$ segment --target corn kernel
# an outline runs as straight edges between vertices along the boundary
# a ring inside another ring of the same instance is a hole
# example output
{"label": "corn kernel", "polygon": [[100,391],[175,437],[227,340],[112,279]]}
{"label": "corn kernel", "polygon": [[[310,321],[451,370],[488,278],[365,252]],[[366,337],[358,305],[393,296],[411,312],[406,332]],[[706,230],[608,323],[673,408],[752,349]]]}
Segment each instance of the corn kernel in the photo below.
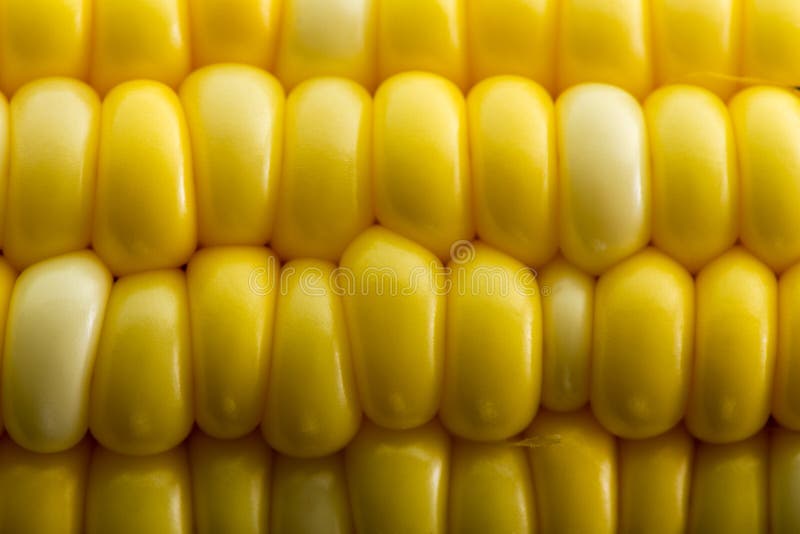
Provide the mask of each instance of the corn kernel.
{"label": "corn kernel", "polygon": [[739,197],[739,183],[735,147],[731,125],[725,105],[717,98],[705,90],[688,86],[672,86],[655,91],[647,100],[644,107],[650,141],[652,164],[652,231],[654,244],[693,272],[732,246],[738,235]]}
{"label": "corn kernel", "polygon": [[679,426],[665,434],[645,440],[621,440],[619,451],[620,519],[619,532],[624,534],[645,532],[655,534],[677,534],[685,532],[688,521],[692,462],[694,446],[691,437]]}
{"label": "corn kernel", "polygon": [[348,80],[327,78],[313,80],[300,85],[290,94],[287,102],[283,165],[279,188],[275,229],[271,244],[282,258],[308,257],[337,261],[346,246],[373,221],[372,196],[372,104],[370,95],[360,86]]}
{"label": "corn kernel", "polygon": [[562,94],[556,104],[556,123],[559,150],[560,242],[565,257],[577,266],[591,274],[599,274],[645,245],[650,237],[650,193],[649,156],[643,115],[638,103],[627,93],[612,86],[589,84],[576,87]]}
{"label": "corn kernel", "polygon": [[774,275],[762,264],[738,246],[708,264],[699,274],[696,281],[696,331],[693,375],[686,415],[687,426],[693,435],[701,440],[717,443],[737,441],[753,435],[766,423],[770,409],[770,399],[776,346],[777,286]]}
{"label": "corn kernel", "polygon": [[434,421],[411,430],[386,430],[366,421],[346,450],[346,469],[351,507],[357,532],[379,532],[383,534],[404,534],[415,532],[430,534],[444,534],[446,530],[446,512],[450,457],[450,443],[448,434]]}
{"label": "corn kernel", "polygon": [[23,268],[38,261],[64,253],[85,248],[90,244],[96,179],[96,164],[100,114],[100,102],[93,90],[81,82],[68,79],[47,79],[26,84],[11,100],[10,114],[13,125],[10,140],[10,167],[8,183],[4,247],[3,253],[16,267]]}
{"label": "corn kernel", "polygon": [[140,534],[146,532],[162,534],[190,534],[192,529],[191,486],[186,451],[182,445],[160,454],[140,457],[124,456],[99,447],[93,453],[89,473],[88,491],[86,497],[86,534]]}
{"label": "corn kernel", "polygon": [[0,88],[9,95],[13,93],[24,84],[37,78],[49,76],[68,76],[80,79],[86,79],[89,67],[92,1],[88,0],[5,0],[0,7]]}
{"label": "corn kernel", "polygon": [[498,77],[483,81],[472,89],[467,100],[469,124],[471,165],[477,234],[487,243],[530,265],[542,265],[554,255],[558,247],[556,161],[553,103],[546,92],[533,82],[515,77]]}
{"label": "corn kernel", "polygon": [[453,445],[449,494],[448,531],[462,534],[509,533],[530,533],[536,531],[536,517],[533,488],[529,463],[524,448],[507,443],[483,444],[458,440]]}
{"label": "corn kernel", "polygon": [[290,89],[307,79],[320,76],[340,76],[352,80],[370,90],[375,87],[376,47],[376,5],[379,0],[284,0],[280,38],[275,70],[284,87]]}
{"label": "corn kernel", "polygon": [[[24,448],[41,453],[63,451],[77,444],[84,436],[88,427],[90,400],[89,394],[98,343],[112,281],[110,274],[94,254],[87,250],[44,260],[24,271],[15,284],[9,308],[4,350],[2,400],[6,426],[11,437]],[[7,273],[3,278],[7,284],[11,280]]]}
{"label": "corn kernel", "polygon": [[361,410],[357,393],[341,297],[336,293],[334,265],[319,260],[296,260],[285,264],[281,274],[281,292],[277,303],[273,349],[266,408],[262,430],[271,446],[285,454],[304,457],[330,454],[344,447],[355,434],[361,421]]}
{"label": "corn kernel", "polygon": [[196,245],[195,199],[188,139],[185,123],[179,100],[171,90],[157,82],[135,81],[118,86],[103,101],[93,238],[93,247],[112,272],[119,276],[139,271],[180,266],[188,260]]}
{"label": "corn kernel", "polygon": [[774,378],[772,386],[772,415],[782,426],[800,432],[800,382],[798,382],[800,370],[800,265],[796,265],[784,272],[779,281],[778,290],[778,344]]}
{"label": "corn kernel", "polygon": [[689,527],[688,534],[750,534],[767,532],[768,510],[768,452],[766,435],[760,434],[746,440],[725,445],[705,443],[698,444],[694,458]]}
{"label": "corn kernel", "polygon": [[191,482],[195,532],[199,534],[211,534],[227,532],[241,534],[266,534],[269,521],[271,454],[262,439],[256,433],[237,440],[217,440],[196,432],[188,439],[188,448],[191,471]]}
{"label": "corn kernel", "polygon": [[467,15],[468,51],[472,82],[476,83],[488,77],[499,75],[519,75],[536,81],[552,93],[555,87],[556,30],[557,0],[466,0]]}
{"label": "corn kernel", "polygon": [[781,272],[800,258],[800,212],[796,209],[800,199],[800,98],[785,90],[766,87],[756,87],[741,92],[731,100],[729,107],[736,136],[741,177],[741,242],[775,272]]}
{"label": "corn kernel", "polygon": [[800,508],[796,505],[800,497],[800,489],[797,482],[800,478],[800,434],[781,428],[771,430],[770,438],[769,461],[769,488],[768,492],[770,530],[774,534],[790,534],[800,531]]}
{"label": "corn kernel", "polygon": [[800,4],[794,0],[741,0],[743,5],[742,72],[746,76],[768,80],[779,84],[796,85],[800,76],[800,32],[796,31],[800,23]]}
{"label": "corn kernel", "polygon": [[69,450],[53,454],[39,454],[28,451],[14,444],[10,439],[0,440],[0,534],[38,533],[59,534],[79,534],[83,533],[84,500],[91,446],[87,439]]}
{"label": "corn kernel", "polygon": [[465,0],[373,0],[378,2],[377,43],[377,53],[379,80],[383,80],[400,72],[416,70],[425,71],[440,75],[464,89],[467,83],[467,53],[465,19]]}
{"label": "corn kernel", "polygon": [[191,330],[191,341],[195,412],[198,426],[210,436],[223,439],[242,437],[255,429],[260,422],[266,397],[272,341],[274,309],[279,265],[276,257],[267,249],[260,247],[213,247],[200,250],[193,255],[187,267],[187,284]]}
{"label": "corn kernel", "polygon": [[343,453],[314,459],[298,459],[280,455],[275,458],[272,486],[271,517],[270,530],[275,533],[290,534],[317,534],[323,532],[330,534],[348,534],[354,531],[352,523],[345,471]]}
{"label": "corn kernel", "polygon": [[91,56],[91,84],[99,93],[104,94],[117,84],[134,79],[149,79],[161,82],[175,88],[188,73],[190,66],[190,48],[187,16],[188,0],[103,0],[94,2]]}
{"label": "corn kernel", "polygon": [[[5,341],[7,315],[11,296],[16,277],[16,273],[6,260],[0,256],[0,340]],[[4,431],[4,425],[2,403],[2,393],[3,387],[2,383],[3,355],[5,348],[3,342],[0,346],[0,436],[2,436]]]}
{"label": "corn kernel", "polygon": [[432,254],[417,244],[381,227],[372,227],[355,239],[344,253],[341,263],[342,277],[339,283],[344,296],[343,302],[360,402],[366,415],[380,425],[398,429],[415,427],[431,419],[437,411],[441,394],[444,356],[445,300],[438,274],[443,272],[442,266]]}
{"label": "corn kernel", "polygon": [[544,267],[540,274],[539,284],[542,295],[543,347],[542,405],[550,410],[562,412],[577,410],[585,405],[589,400],[590,364],[594,302],[594,279],[560,257]]}
{"label": "corn kernel", "polygon": [[9,165],[10,125],[8,99],[0,92],[0,247],[4,246],[4,236],[7,202],[8,175]]}
{"label": "corn kernel", "polygon": [[450,247],[456,240],[469,239],[473,235],[465,104],[462,94],[449,82],[439,77],[423,73],[405,73],[392,78],[381,86],[375,96],[374,147],[375,213],[380,224],[421,244],[443,259],[448,257]]}
{"label": "corn kernel", "polygon": [[442,423],[452,433],[471,440],[496,440],[509,438],[525,429],[534,417],[539,405],[541,377],[541,307],[538,286],[533,273],[515,260],[480,243],[467,250],[467,256],[454,258],[449,264],[450,280],[447,307],[447,334],[443,389],[440,413]]}
{"label": "corn kernel", "polygon": [[194,67],[200,67],[215,63],[233,62],[252,65],[267,69],[272,67],[275,53],[281,5],[281,0],[192,0],[189,11],[189,24],[191,32],[192,56]]}
{"label": "corn kernel", "polygon": [[738,74],[741,55],[741,0],[653,0],[651,12],[654,68],[658,85],[673,83],[691,83],[712,91],[723,99],[727,99],[736,88],[736,82],[732,79]]}
{"label": "corn kernel", "polygon": [[594,419],[589,411],[584,410],[565,414],[541,411],[527,432],[530,458],[534,486],[536,490],[536,504],[540,532],[612,534],[617,531],[617,462],[615,440]]}
{"label": "corn kernel", "polygon": [[684,413],[690,380],[694,321],[694,290],[692,276],[673,260],[652,248],[648,248],[612,268],[601,276],[596,286],[591,386],[591,403],[593,411],[599,422],[612,433],[625,438],[647,438],[663,433],[680,421]]}
{"label": "corn kernel", "polygon": [[156,454],[177,446],[188,434],[193,423],[190,339],[186,285],[182,271],[165,270],[148,272],[123,278],[117,281],[112,289],[100,339],[91,390],[90,426],[93,436],[105,447],[123,454]]}
{"label": "corn kernel", "polygon": [[240,65],[216,65],[196,70],[181,86],[180,95],[192,144],[191,160],[196,185],[198,228],[198,238],[201,245],[264,245],[272,235],[281,159],[283,130],[283,90],[273,77],[256,68]]}
{"label": "corn kernel", "polygon": [[587,82],[596,82],[612,84],[628,91],[640,99],[647,95],[652,85],[652,59],[650,54],[649,0],[619,0],[611,2],[598,2],[594,0],[563,0],[558,14],[557,59],[557,75],[559,92],[577,84]]}

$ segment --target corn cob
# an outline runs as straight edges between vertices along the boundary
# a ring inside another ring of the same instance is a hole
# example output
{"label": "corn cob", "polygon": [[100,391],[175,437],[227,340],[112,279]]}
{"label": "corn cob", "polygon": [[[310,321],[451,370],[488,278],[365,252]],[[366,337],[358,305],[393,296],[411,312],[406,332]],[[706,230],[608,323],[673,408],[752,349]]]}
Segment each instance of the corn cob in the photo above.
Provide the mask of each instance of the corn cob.
{"label": "corn cob", "polygon": [[[788,0],[518,1],[512,0],[238,1],[6,0],[0,3],[0,86],[14,97],[0,103],[0,169],[10,165],[0,213],[0,328],[6,328],[0,408],[10,435],[0,442],[0,532],[260,532],[466,532],[542,530],[546,532],[794,532],[800,528],[795,508],[800,410],[794,397],[794,281],[800,245],[796,228],[798,100],[787,88],[764,86],[745,89],[724,105],[741,83],[796,84],[799,9]],[[762,430],[771,413],[784,428]],[[652,89],[678,80],[706,87],[674,86]],[[55,510],[48,518],[30,510]]]}

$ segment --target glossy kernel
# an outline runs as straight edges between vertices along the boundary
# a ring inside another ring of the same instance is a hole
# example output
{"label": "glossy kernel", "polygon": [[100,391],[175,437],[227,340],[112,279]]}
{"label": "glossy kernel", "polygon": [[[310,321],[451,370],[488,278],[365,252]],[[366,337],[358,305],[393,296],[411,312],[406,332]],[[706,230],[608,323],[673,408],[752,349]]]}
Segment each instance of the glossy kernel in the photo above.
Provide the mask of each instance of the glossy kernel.
{"label": "glossy kernel", "polygon": [[558,209],[555,136],[553,103],[549,96],[541,87],[530,81],[509,76],[488,79],[474,87],[467,99],[469,124],[471,165],[477,233],[483,241],[529,265],[542,265],[554,255],[558,246],[557,215]]}
{"label": "glossy kernel", "polygon": [[374,204],[378,221],[384,226],[421,244],[432,251],[442,260],[448,257],[450,248],[455,241],[472,237],[473,232],[465,99],[453,84],[442,78],[429,74],[412,72],[395,76],[383,84],[375,95],[374,108]]}
{"label": "glossy kernel", "polygon": [[644,438],[656,436],[670,429],[683,417],[688,394],[692,362],[694,323],[694,289],[692,277],[676,262],[654,249],[649,248],[615,266],[600,277],[596,287],[592,365],[591,400],[592,409],[599,422],[616,435],[627,438]]}
{"label": "glossy kernel", "polygon": [[700,272],[696,280],[696,323],[694,367],[686,416],[687,426],[694,436],[705,441],[723,443],[741,440],[755,434],[766,422],[770,412],[771,394],[776,347],[777,299],[777,284],[773,273],[741,248],[734,248],[709,264]]}
{"label": "glossy kernel", "polygon": [[590,368],[594,306],[594,278],[559,257],[540,271],[539,284],[541,293],[543,330],[542,405],[551,410],[560,412],[577,410],[585,405],[589,398]]}
{"label": "glossy kernel", "polygon": [[739,207],[739,180],[735,146],[731,124],[726,108],[722,101],[703,89],[687,86],[672,86],[655,91],[647,100],[644,107],[650,141],[652,164],[652,231],[654,244],[693,272],[732,246],[738,237]]}
{"label": "glossy kernel", "polygon": [[410,430],[391,430],[383,429],[369,422],[365,422],[345,453],[350,501],[356,532],[379,532],[383,534],[406,534],[412,532],[442,534],[446,532],[447,497],[450,463],[450,443],[448,435],[435,421]]}
{"label": "glossy kernel", "polygon": [[650,167],[644,119],[638,103],[627,93],[618,88],[606,85],[588,84],[576,87],[562,94],[556,104],[556,127],[558,131],[560,191],[559,217],[561,250],[567,259],[590,274],[599,274],[645,245],[650,237]]}
{"label": "glossy kernel", "polygon": [[334,265],[318,260],[296,260],[286,264],[281,271],[281,293],[278,298],[275,321],[273,351],[266,408],[262,428],[265,437],[272,447],[286,454],[303,457],[321,456],[335,452],[345,446],[355,434],[361,422],[361,409],[358,398],[341,296],[336,291]]}
{"label": "glossy kernel", "polygon": [[90,244],[95,195],[97,154],[100,120],[100,102],[95,92],[83,83],[65,78],[39,80],[26,85],[11,100],[10,114],[13,125],[10,141],[10,168],[8,181],[6,222],[3,254],[20,269],[35,262],[64,253],[85,248]]}
{"label": "glossy kernel", "polygon": [[151,455],[176,447],[188,434],[194,421],[189,323],[186,284],[183,273],[175,269],[143,273],[123,278],[116,282],[111,292],[99,345],[92,384],[90,410],[90,426],[93,436],[105,447],[122,454]]}
{"label": "glossy kernel", "polygon": [[800,3],[790,0],[742,0],[742,75],[790,86],[797,85],[800,72],[800,33],[796,30],[800,22]]}
{"label": "glossy kernel", "polygon": [[198,238],[201,245],[264,245],[272,236],[282,156],[284,93],[278,81],[267,73],[250,66],[226,64],[206,67],[193,72],[181,86],[180,95],[191,141],[191,160],[196,188],[198,227]]}
{"label": "glossy kernel", "polygon": [[360,401],[366,415],[379,425],[395,429],[413,428],[431,419],[438,409],[443,381],[445,321],[445,301],[442,265],[432,254],[417,244],[381,227],[372,227],[360,235],[345,251],[340,266],[339,290],[343,292],[344,308]]}
{"label": "glossy kernel", "polygon": [[741,184],[741,242],[774,271],[781,272],[800,259],[800,212],[796,208],[800,200],[800,98],[788,90],[769,87],[755,87],[741,92],[732,99],[729,106],[737,143]]}
{"label": "glossy kernel", "polygon": [[41,453],[63,451],[76,445],[84,436],[89,425],[90,389],[101,330],[112,281],[110,273],[91,251],[82,251],[49,259],[34,265],[22,273],[15,284],[8,310],[3,366],[2,404],[8,432],[17,443],[30,450]]}
{"label": "glossy kernel", "polygon": [[340,76],[354,81],[370,91],[374,89],[376,74],[376,23],[379,0],[282,0],[282,23],[275,72],[287,90],[308,79],[321,76]]}
{"label": "glossy kernel", "polygon": [[466,250],[467,257],[455,257],[448,266],[450,273],[450,287],[447,304],[447,330],[443,393],[440,411],[441,422],[452,433],[464,438],[481,441],[505,439],[519,433],[530,424],[539,406],[541,377],[541,308],[539,290],[534,273],[516,260],[479,243]]}
{"label": "glossy kernel", "polygon": [[281,0],[191,0],[189,10],[193,66],[200,67],[211,64],[232,62],[246,64],[268,69],[272,67],[277,45]]}
{"label": "glossy kernel", "polygon": [[134,79],[148,79],[158,81],[175,88],[188,73],[190,66],[190,47],[188,29],[187,11],[192,0],[95,0],[92,17],[91,84],[100,94],[104,94],[117,84]]}
{"label": "glossy kernel", "polygon": [[290,94],[287,102],[284,158],[279,188],[275,229],[271,244],[281,257],[289,259],[306,257],[337,261],[345,247],[373,221],[372,190],[372,101],[368,92],[354,82],[342,79],[324,78],[303,83]]}
{"label": "glossy kernel", "polygon": [[780,425],[794,431],[800,431],[800,265],[791,268],[781,275],[778,287],[778,320],[777,329],[778,335],[777,355],[775,365],[774,382],[771,386],[772,394],[772,415]]}
{"label": "glossy kernel", "polygon": [[260,247],[213,247],[200,250],[193,255],[187,267],[187,283],[191,329],[191,342],[195,409],[197,424],[208,435],[223,439],[242,437],[255,429],[261,421],[266,396],[273,337],[274,312],[279,266],[278,258],[267,249]]}
{"label": "glossy kernel", "polygon": [[103,101],[95,212],[92,243],[94,248],[112,272],[118,276],[146,270],[181,266],[187,261],[196,246],[195,198],[188,136],[179,100],[170,89],[159,83],[148,81],[134,81],[116,87]]}
{"label": "glossy kernel", "polygon": [[85,80],[88,74],[92,15],[92,0],[5,0],[0,7],[0,87],[9,96],[24,84],[37,78],[49,76],[67,76]]}

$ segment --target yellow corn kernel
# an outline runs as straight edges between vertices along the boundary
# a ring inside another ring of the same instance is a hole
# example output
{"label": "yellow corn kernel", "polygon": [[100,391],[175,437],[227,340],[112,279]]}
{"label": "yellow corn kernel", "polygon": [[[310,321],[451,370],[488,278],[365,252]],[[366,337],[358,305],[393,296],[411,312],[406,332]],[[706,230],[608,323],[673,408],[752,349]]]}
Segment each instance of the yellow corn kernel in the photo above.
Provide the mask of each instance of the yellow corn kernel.
{"label": "yellow corn kernel", "polygon": [[268,533],[270,488],[271,455],[269,449],[257,433],[237,440],[220,440],[209,437],[197,431],[188,440],[188,448],[191,471],[192,497],[195,532],[199,534],[233,533],[242,534],[264,534]]}
{"label": "yellow corn kernel", "polygon": [[85,248],[90,244],[95,190],[96,164],[100,114],[100,102],[93,90],[81,82],[63,78],[52,78],[29,83],[19,90],[11,101],[10,116],[13,126],[10,139],[10,155],[4,247],[3,254],[16,266],[22,268],[37,261],[67,252]]}
{"label": "yellow corn kernel", "polygon": [[768,525],[768,449],[766,437],[763,433],[746,440],[728,444],[698,443],[694,459],[688,534],[745,534],[766,533]]}
{"label": "yellow corn kernel", "polygon": [[174,88],[183,80],[190,68],[190,48],[187,15],[187,0],[103,0],[94,2],[92,21],[91,85],[100,93],[104,94],[117,84],[134,79],[149,79],[161,82]]}
{"label": "yellow corn kernel", "polygon": [[779,427],[771,429],[770,440],[769,473],[769,493],[768,497],[770,530],[774,534],[792,534],[800,531],[800,508],[796,505],[800,497],[800,488],[798,484],[800,477],[800,433]]}
{"label": "yellow corn kernel", "polygon": [[91,390],[90,427],[93,435],[105,447],[122,454],[156,454],[176,446],[188,435],[193,422],[190,339],[186,285],[182,271],[167,270],[148,272],[123,278],[117,281],[112,289],[102,330]]}
{"label": "yellow corn kernel", "polygon": [[404,73],[391,78],[377,90],[374,105],[374,154],[375,212],[381,224],[423,245],[443,259],[448,257],[450,246],[457,240],[470,238],[473,234],[465,104],[462,94],[447,80],[425,73]]}
{"label": "yellow corn kernel", "polygon": [[471,164],[477,233],[483,241],[530,265],[541,265],[553,256],[559,246],[556,223],[557,211],[556,155],[553,105],[549,96],[541,87],[530,81],[514,77],[495,77],[480,83],[471,91],[467,100],[469,123]]}
{"label": "yellow corn kernel", "polygon": [[282,150],[284,93],[277,80],[267,73],[250,66],[225,64],[206,67],[193,72],[181,86],[180,95],[192,144],[192,164],[196,187],[198,226],[198,238],[201,245],[264,245],[272,234]]}
{"label": "yellow corn kernel", "polygon": [[345,456],[350,501],[356,532],[391,534],[423,533],[430,534],[442,534],[446,532],[447,498],[450,456],[450,441],[446,432],[434,421],[410,430],[387,430],[365,421],[356,437],[347,447]]}
{"label": "yellow corn kernel", "polygon": [[39,454],[28,451],[16,445],[9,439],[0,440],[0,534],[17,534],[21,533],[38,534],[79,534],[83,533],[84,500],[91,447],[87,439],[69,450],[53,454]]}
{"label": "yellow corn kernel", "polygon": [[267,249],[260,247],[214,247],[199,250],[191,259],[187,267],[187,284],[191,330],[191,341],[195,412],[198,426],[210,436],[223,439],[241,437],[255,429],[260,422],[266,397],[273,329],[273,321],[279,264],[277,258]]}
{"label": "yellow corn kernel", "polygon": [[466,0],[468,53],[471,71],[471,81],[475,83],[492,76],[509,74],[522,76],[536,81],[552,93],[555,87],[556,27],[557,0]]}
{"label": "yellow corn kernel", "polygon": [[271,518],[270,531],[274,533],[289,534],[348,534],[353,532],[352,520],[348,498],[343,455],[339,454],[315,459],[298,459],[280,455],[276,455],[272,483]]}
{"label": "yellow corn kernel", "polygon": [[[8,310],[11,296],[16,276],[16,272],[1,255],[0,258],[0,340],[5,340],[6,323]],[[4,343],[0,343],[0,436],[2,436],[4,431],[4,425],[2,403],[2,377],[3,361]]]}
{"label": "yellow corn kernel", "polygon": [[22,85],[37,78],[57,75],[85,79],[88,74],[92,0],[6,0],[0,6],[0,87],[7,94],[12,94]]}
{"label": "yellow corn kernel", "polygon": [[[24,448],[41,453],[63,451],[77,444],[84,436],[88,427],[91,379],[105,310],[112,282],[111,275],[92,252],[82,251],[45,260],[24,271],[15,284],[9,307],[4,350],[2,400],[5,423],[11,437]],[[4,281],[11,281],[7,274]]]}
{"label": "yellow corn kernel", "polygon": [[745,76],[763,79],[781,84],[797,85],[800,72],[800,32],[796,31],[800,23],[800,4],[794,0],[741,0],[743,4],[742,72]]}
{"label": "yellow corn kernel", "polygon": [[340,76],[350,79],[371,91],[375,86],[376,48],[376,5],[379,0],[283,0],[283,12],[275,72],[288,91],[306,79],[319,76]]}
{"label": "yellow corn kernel", "polygon": [[191,534],[192,530],[191,484],[186,451],[182,445],[161,454],[137,457],[121,455],[99,447],[93,453],[89,473],[88,491],[86,497],[86,534],[140,534],[146,532],[162,534]]}
{"label": "yellow corn kernel", "polygon": [[691,437],[679,426],[665,434],[645,440],[622,440],[619,449],[619,493],[620,504],[619,533],[624,534],[645,533],[660,534],[683,534],[688,523],[691,476],[691,465],[694,445]]}
{"label": "yellow corn kernel", "polygon": [[652,231],[654,244],[693,272],[732,246],[737,239],[739,208],[739,181],[734,140],[727,109],[721,100],[705,90],[689,86],[670,86],[656,91],[647,99],[644,108],[650,142],[652,165]]}
{"label": "yellow corn kernel", "polygon": [[9,110],[8,99],[0,92],[0,247],[3,247],[7,200],[7,196],[9,161],[10,129]]}
{"label": "yellow corn kernel", "polygon": [[334,265],[320,260],[296,260],[286,264],[281,271],[281,292],[278,298],[275,321],[273,351],[267,399],[262,428],[265,437],[272,447],[285,454],[302,457],[321,456],[332,453],[344,447],[357,432],[361,419],[361,410],[357,394],[341,296],[336,293]]}
{"label": "yellow corn kernel", "polygon": [[599,2],[595,0],[565,0],[559,7],[557,46],[557,76],[559,92],[579,83],[596,82],[612,84],[628,91],[640,99],[647,95],[652,85],[652,60],[650,47],[649,0],[619,0],[611,2]]}
{"label": "yellow corn kernel", "polygon": [[417,244],[377,225],[367,230],[354,240],[343,255],[339,290],[344,294],[343,301],[360,401],[366,415],[381,426],[398,429],[415,427],[431,419],[437,411],[442,389],[444,350],[445,310],[446,301],[442,283],[443,267],[432,254]]}
{"label": "yellow corn kernel", "polygon": [[596,288],[591,383],[591,403],[593,411],[599,422],[612,433],[625,438],[644,438],[656,436],[670,429],[683,417],[691,378],[694,323],[694,289],[692,277],[674,260],[652,248],[648,248],[615,266],[600,277]]}
{"label": "yellow corn kernel", "polygon": [[739,73],[741,34],[741,0],[653,0],[651,9],[653,58],[657,85],[680,82],[698,85],[716,93],[720,98],[727,99],[736,88],[735,76]]}
{"label": "yellow corn kernel", "polygon": [[583,407],[589,400],[590,366],[594,301],[594,278],[586,274],[559,257],[544,267],[540,274],[539,284],[541,293],[543,331],[542,406],[555,411],[572,411]]}
{"label": "yellow corn kernel", "polygon": [[780,278],[778,288],[778,341],[774,378],[772,386],[772,415],[780,425],[795,431],[800,431],[800,263],[785,272]]}
{"label": "yellow corn kernel", "polygon": [[95,215],[92,240],[94,248],[113,273],[118,276],[151,269],[177,267],[186,263],[196,246],[195,198],[188,138],[183,114],[178,98],[169,88],[152,81],[133,81],[119,86],[106,97],[102,109]]}
{"label": "yellow corn kernel", "polygon": [[707,265],[696,278],[696,331],[693,375],[686,415],[687,426],[694,436],[705,441],[720,443],[742,440],[756,433],[766,423],[770,410],[770,398],[776,349],[777,285],[773,273],[738,246]]}
{"label": "yellow corn kernel", "polygon": [[556,102],[556,123],[558,132],[560,189],[560,240],[563,254],[578,267],[592,274],[598,274],[645,245],[650,239],[650,166],[643,114],[636,100],[619,88],[595,83],[576,87],[562,94]]}
{"label": "yellow corn kernel", "polygon": [[189,11],[189,23],[191,32],[192,56],[194,66],[199,67],[215,63],[233,62],[253,65],[267,69],[272,67],[276,46],[280,12],[281,0],[192,0]]}
{"label": "yellow corn kernel", "polygon": [[578,533],[611,534],[617,532],[617,466],[615,440],[594,419],[588,410],[559,414],[544,411],[540,412],[527,432],[534,486],[536,490],[536,507],[539,518],[539,531],[546,533]]}
{"label": "yellow corn kernel", "polygon": [[373,221],[372,200],[372,104],[370,95],[356,83],[342,79],[327,78],[309,81],[300,85],[290,94],[287,102],[284,158],[279,188],[275,230],[271,244],[282,258],[309,257],[337,261],[346,246]]}
{"label": "yellow corn kernel", "polygon": [[776,272],[781,272],[800,258],[800,213],[797,209],[800,197],[800,99],[789,91],[770,87],[755,87],[741,92],[732,99],[729,106],[736,136],[741,177],[741,242]]}
{"label": "yellow corn kernel", "polygon": [[377,43],[377,57],[379,68],[379,81],[401,72],[414,70],[425,71],[440,75],[464,89],[467,84],[467,53],[465,21],[465,0],[373,0],[378,2]]}
{"label": "yellow corn kernel", "polygon": [[443,393],[439,415],[445,427],[452,433],[467,439],[483,441],[505,439],[519,433],[529,425],[538,408],[540,398],[542,329],[539,290],[534,273],[518,261],[479,243],[463,250],[449,263],[450,280],[447,304],[447,325]]}
{"label": "yellow corn kernel", "polygon": [[454,443],[452,452],[451,475],[449,490],[449,509],[448,528],[450,532],[468,534],[504,533],[522,534],[536,532],[536,520],[534,494],[529,463],[524,448],[507,443],[483,444],[459,440]]}

